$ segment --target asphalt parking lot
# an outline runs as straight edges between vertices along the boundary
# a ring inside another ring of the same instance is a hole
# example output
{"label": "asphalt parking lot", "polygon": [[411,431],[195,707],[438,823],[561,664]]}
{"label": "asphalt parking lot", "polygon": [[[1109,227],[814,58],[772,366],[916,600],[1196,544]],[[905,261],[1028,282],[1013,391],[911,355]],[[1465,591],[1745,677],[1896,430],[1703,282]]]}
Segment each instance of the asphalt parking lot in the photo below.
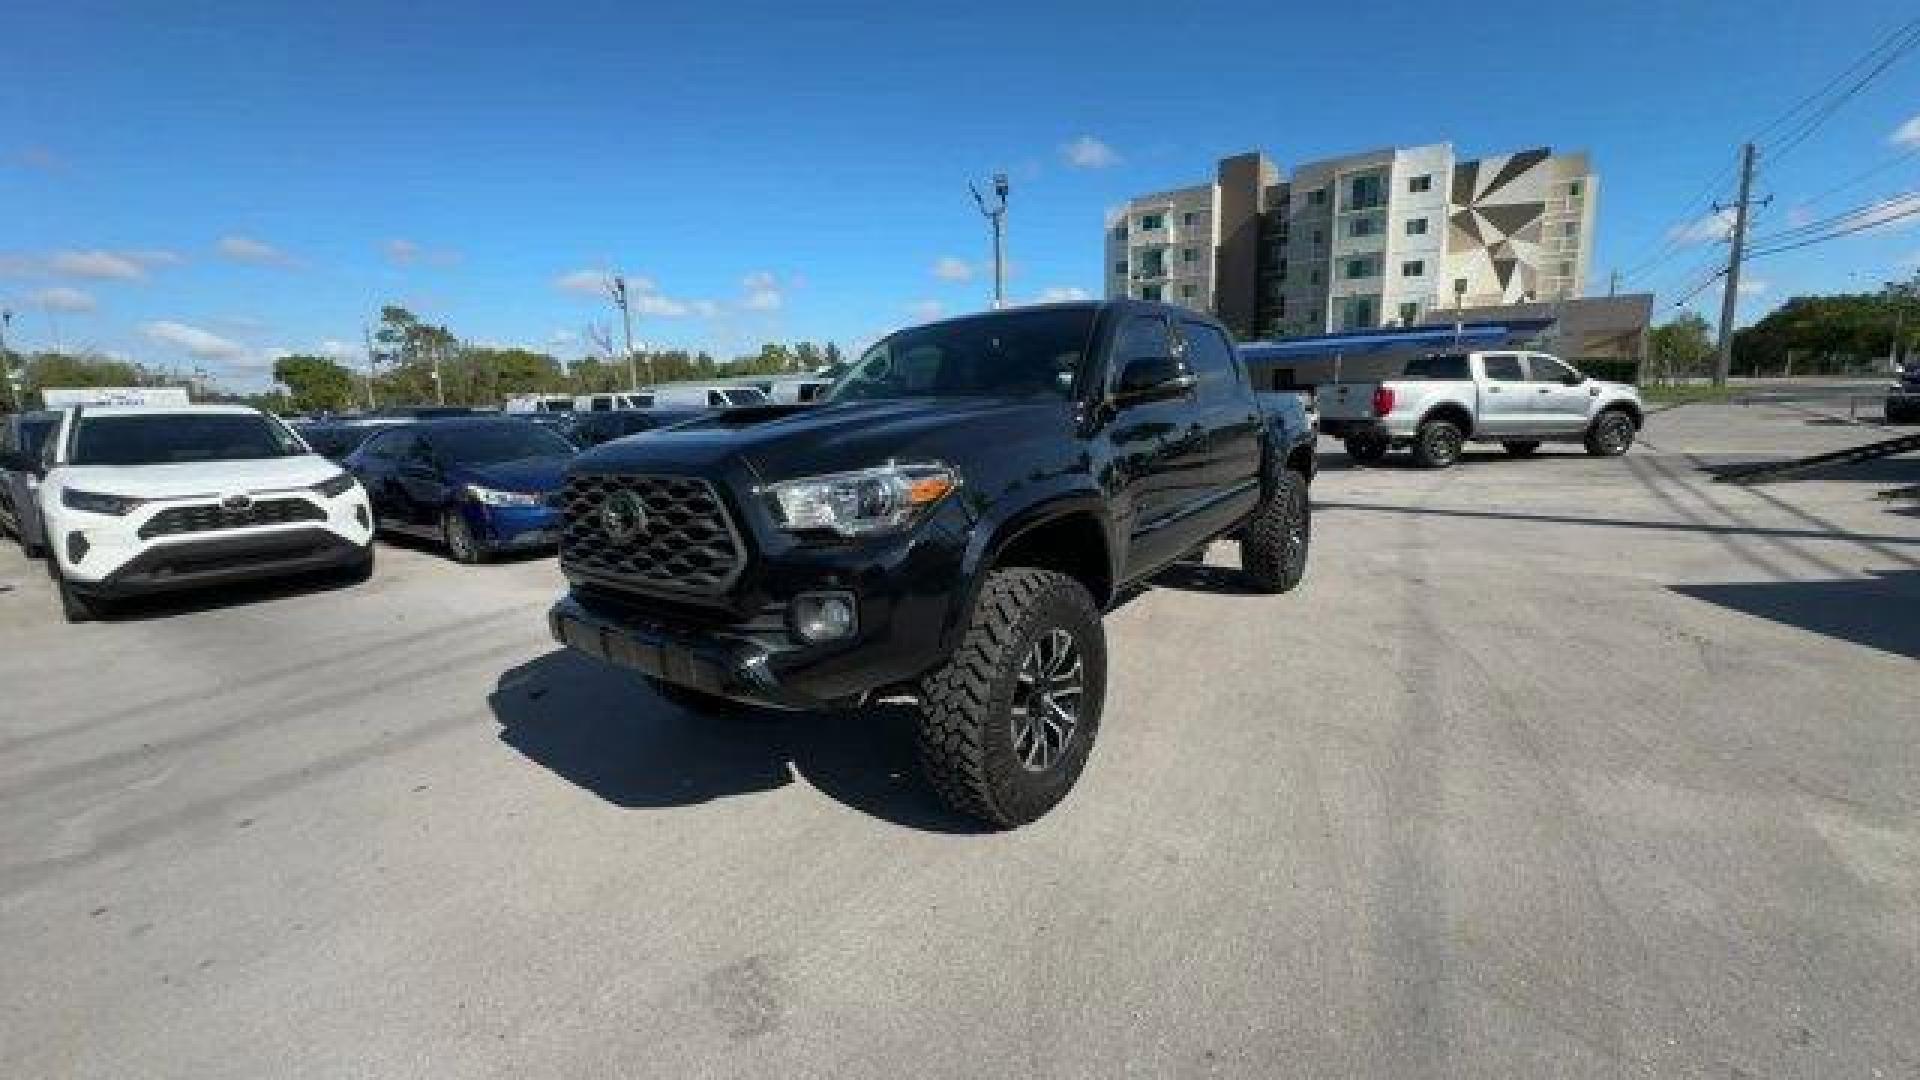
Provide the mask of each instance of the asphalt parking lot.
{"label": "asphalt parking lot", "polygon": [[1877,436],[1810,407],[1691,406],[1658,414],[1626,460],[1561,452],[1522,462],[1483,451],[1448,473],[1349,469],[1332,443],[1318,485],[1314,560],[1302,591],[1279,599],[1239,593],[1226,547],[1171,573],[1110,616],[1110,699],[1100,743],[1078,791],[1039,824],[986,835],[942,810],[914,770],[909,710],[885,704],[858,715],[699,723],[650,696],[636,681],[555,650],[542,617],[560,582],[551,558],[464,569],[418,547],[386,546],[370,585],[271,589],[69,628],[38,566],[0,550],[0,1076],[517,1076],[1916,1076],[1920,1057],[1920,516],[1871,493],[1920,478],[1914,456],[1751,490],[1711,483],[1702,467],[1837,448]]}

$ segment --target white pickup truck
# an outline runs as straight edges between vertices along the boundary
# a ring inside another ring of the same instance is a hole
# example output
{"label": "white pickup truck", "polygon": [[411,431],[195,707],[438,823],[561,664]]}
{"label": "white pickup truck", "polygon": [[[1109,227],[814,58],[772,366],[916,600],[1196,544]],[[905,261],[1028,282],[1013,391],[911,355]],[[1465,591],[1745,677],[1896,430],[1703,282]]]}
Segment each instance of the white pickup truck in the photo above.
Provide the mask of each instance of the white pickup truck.
{"label": "white pickup truck", "polygon": [[1615,456],[1627,453],[1645,417],[1638,393],[1632,386],[1591,379],[1549,354],[1513,350],[1430,354],[1411,361],[1400,378],[1381,382],[1326,383],[1317,388],[1322,433],[1343,439],[1350,456],[1358,464],[1375,464],[1395,447],[1410,447],[1416,464],[1443,469],[1457,462],[1467,441],[1501,444],[1512,456],[1528,456],[1543,443],[1582,443],[1590,455]]}

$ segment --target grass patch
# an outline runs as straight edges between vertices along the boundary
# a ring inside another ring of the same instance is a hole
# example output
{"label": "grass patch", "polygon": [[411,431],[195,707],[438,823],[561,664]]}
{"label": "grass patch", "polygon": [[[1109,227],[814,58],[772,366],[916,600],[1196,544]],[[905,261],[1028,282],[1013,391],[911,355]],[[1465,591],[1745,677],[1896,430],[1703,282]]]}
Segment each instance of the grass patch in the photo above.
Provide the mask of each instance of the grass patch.
{"label": "grass patch", "polygon": [[1715,387],[1710,384],[1669,384],[1665,385],[1647,385],[1639,388],[1643,400],[1649,403],[1664,404],[1681,404],[1714,401],[1726,401],[1741,391],[1733,386]]}

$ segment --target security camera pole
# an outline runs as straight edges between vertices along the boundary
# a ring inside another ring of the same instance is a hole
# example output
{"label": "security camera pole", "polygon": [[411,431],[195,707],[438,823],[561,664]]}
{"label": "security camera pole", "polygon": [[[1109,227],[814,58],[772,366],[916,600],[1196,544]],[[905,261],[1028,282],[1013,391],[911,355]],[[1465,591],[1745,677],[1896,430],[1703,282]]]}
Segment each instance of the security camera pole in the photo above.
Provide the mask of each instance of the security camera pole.
{"label": "security camera pole", "polygon": [[623,275],[616,274],[609,279],[608,284],[609,293],[622,315],[623,320],[625,347],[629,377],[629,391],[638,391],[637,368],[632,335],[632,323],[628,298],[628,289]]}
{"label": "security camera pole", "polygon": [[994,307],[998,309],[1004,306],[1004,270],[1003,247],[1004,221],[1006,212],[1009,187],[1007,174],[998,172],[993,178],[995,202],[990,206],[970,181],[969,188],[981,212],[990,222],[993,246],[994,290]]}

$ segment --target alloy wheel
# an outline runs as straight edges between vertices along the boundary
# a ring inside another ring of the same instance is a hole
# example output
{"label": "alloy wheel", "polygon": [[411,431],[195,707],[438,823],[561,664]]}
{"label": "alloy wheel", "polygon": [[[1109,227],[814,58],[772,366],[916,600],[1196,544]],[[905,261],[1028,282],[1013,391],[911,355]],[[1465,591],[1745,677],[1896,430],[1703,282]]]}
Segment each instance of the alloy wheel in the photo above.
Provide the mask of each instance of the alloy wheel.
{"label": "alloy wheel", "polygon": [[1085,679],[1084,664],[1073,635],[1067,629],[1055,627],[1033,641],[1021,663],[1016,680],[1011,712],[1011,731],[1014,750],[1023,767],[1030,772],[1045,772],[1060,760],[1078,728]]}

